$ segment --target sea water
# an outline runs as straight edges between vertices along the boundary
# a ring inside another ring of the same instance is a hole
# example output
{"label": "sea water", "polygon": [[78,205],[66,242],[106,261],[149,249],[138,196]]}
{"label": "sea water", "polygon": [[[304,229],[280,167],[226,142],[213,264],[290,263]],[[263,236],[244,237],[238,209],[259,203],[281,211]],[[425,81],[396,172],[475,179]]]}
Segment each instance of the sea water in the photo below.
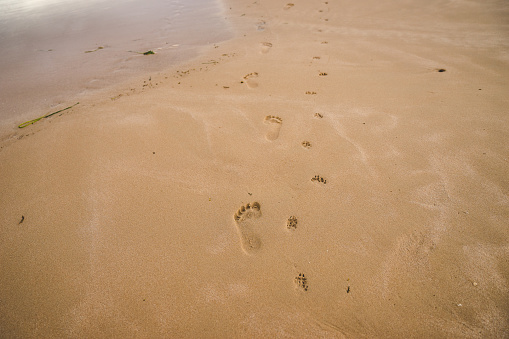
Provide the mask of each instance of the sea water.
{"label": "sea water", "polygon": [[[196,56],[203,47],[231,38],[232,33],[224,18],[221,0],[0,0],[0,125],[13,124],[38,114],[43,115],[53,108],[73,104],[80,96],[141,75],[157,72]],[[155,55],[141,55],[149,50],[154,51]]]}

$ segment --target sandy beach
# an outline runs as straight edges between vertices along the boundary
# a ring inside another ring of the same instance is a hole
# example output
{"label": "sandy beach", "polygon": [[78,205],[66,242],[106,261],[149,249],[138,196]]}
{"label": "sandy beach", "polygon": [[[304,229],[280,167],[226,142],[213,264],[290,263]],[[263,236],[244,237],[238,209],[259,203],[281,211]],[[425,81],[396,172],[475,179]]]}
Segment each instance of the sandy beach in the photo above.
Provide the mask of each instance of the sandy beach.
{"label": "sandy beach", "polygon": [[[509,7],[505,1],[349,1],[224,0],[224,21],[234,29],[234,38],[204,48],[199,56],[160,72],[153,72],[86,97],[79,105],[18,130],[24,119],[4,128],[0,140],[0,337],[15,338],[509,338]],[[33,119],[76,103],[71,100],[34,115]]]}

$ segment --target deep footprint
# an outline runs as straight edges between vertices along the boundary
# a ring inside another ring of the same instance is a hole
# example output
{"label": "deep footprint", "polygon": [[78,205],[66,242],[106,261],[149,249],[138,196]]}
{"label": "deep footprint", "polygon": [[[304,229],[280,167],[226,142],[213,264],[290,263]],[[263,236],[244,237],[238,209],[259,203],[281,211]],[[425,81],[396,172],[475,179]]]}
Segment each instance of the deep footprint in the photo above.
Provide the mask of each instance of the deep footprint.
{"label": "deep footprint", "polygon": [[269,125],[268,130],[266,135],[266,139],[271,141],[275,140],[279,137],[279,133],[282,125],[282,119],[276,116],[271,116],[271,115],[265,117],[264,122]]}
{"label": "deep footprint", "polygon": [[261,217],[261,211],[259,202],[254,202],[251,204],[249,203],[242,207],[235,213],[234,218],[238,232],[240,237],[241,245],[242,250],[247,254],[252,254],[258,250],[261,246],[261,242],[258,236],[255,234],[254,229],[256,223],[254,219]]}

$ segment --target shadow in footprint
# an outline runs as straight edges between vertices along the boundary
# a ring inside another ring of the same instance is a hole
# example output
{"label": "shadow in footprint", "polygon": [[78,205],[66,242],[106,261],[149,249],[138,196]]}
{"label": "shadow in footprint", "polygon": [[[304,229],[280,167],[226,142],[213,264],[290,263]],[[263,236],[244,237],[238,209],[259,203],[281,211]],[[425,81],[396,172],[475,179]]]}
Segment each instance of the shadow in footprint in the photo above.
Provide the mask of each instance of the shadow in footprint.
{"label": "shadow in footprint", "polygon": [[275,116],[269,115],[271,116],[266,116],[264,120],[264,123],[269,125],[268,130],[266,135],[266,139],[271,141],[275,140],[279,137],[279,133],[282,125],[282,119],[276,116]]}
{"label": "shadow in footprint", "polygon": [[252,254],[258,250],[261,246],[261,242],[259,238],[256,234],[254,229],[256,225],[255,219],[261,217],[261,210],[259,202],[254,202],[251,204],[249,203],[242,207],[235,213],[234,218],[238,232],[240,237],[241,245],[242,250],[247,254]]}

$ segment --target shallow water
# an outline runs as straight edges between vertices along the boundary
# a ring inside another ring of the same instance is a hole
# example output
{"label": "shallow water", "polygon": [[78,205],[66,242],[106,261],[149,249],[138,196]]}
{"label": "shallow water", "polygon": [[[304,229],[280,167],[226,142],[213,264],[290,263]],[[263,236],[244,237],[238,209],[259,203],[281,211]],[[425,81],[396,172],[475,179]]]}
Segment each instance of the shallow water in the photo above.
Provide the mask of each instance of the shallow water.
{"label": "shallow water", "polygon": [[[223,17],[221,3],[216,0],[0,0],[0,110],[0,124],[11,124],[37,113],[46,114],[48,110],[59,105],[71,104],[82,95],[140,75],[159,71],[197,55],[201,47],[230,38],[232,34]],[[146,56],[134,52],[145,52],[152,49],[157,54]]]}

